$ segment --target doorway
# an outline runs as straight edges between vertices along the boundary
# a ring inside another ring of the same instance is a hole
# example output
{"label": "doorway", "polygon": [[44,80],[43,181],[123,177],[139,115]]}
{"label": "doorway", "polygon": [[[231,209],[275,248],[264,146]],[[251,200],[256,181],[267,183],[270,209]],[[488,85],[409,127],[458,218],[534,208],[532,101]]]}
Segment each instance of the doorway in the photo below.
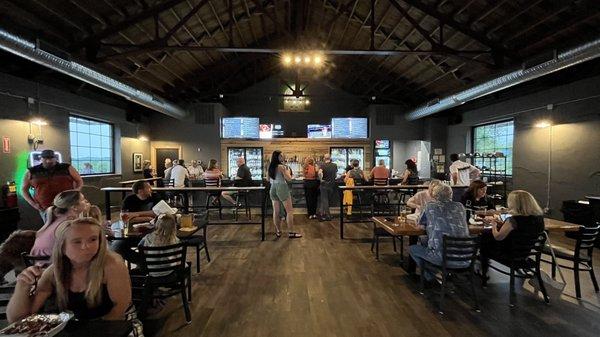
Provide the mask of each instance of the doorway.
{"label": "doorway", "polygon": [[165,164],[165,159],[168,158],[172,160],[180,159],[179,148],[156,148],[155,151],[156,164],[156,168],[157,176],[164,176]]}

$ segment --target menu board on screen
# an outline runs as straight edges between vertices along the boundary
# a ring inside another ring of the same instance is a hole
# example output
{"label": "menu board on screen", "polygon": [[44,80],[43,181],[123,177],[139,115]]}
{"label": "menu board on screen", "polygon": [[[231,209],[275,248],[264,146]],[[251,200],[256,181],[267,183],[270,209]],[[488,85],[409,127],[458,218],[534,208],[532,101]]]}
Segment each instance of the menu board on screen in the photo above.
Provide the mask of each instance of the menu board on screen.
{"label": "menu board on screen", "polygon": [[260,124],[259,129],[259,138],[264,139],[275,138],[284,136],[284,131],[281,125],[282,124]]}
{"label": "menu board on screen", "polygon": [[331,125],[312,124],[308,124],[310,125],[307,125],[307,138],[330,138],[332,137],[331,130]]}
{"label": "menu board on screen", "polygon": [[368,138],[368,122],[367,118],[332,118],[332,138]]}
{"label": "menu board on screen", "polygon": [[250,117],[226,117],[222,119],[222,133],[221,131],[222,138],[248,138],[253,139],[259,138],[259,119]]}

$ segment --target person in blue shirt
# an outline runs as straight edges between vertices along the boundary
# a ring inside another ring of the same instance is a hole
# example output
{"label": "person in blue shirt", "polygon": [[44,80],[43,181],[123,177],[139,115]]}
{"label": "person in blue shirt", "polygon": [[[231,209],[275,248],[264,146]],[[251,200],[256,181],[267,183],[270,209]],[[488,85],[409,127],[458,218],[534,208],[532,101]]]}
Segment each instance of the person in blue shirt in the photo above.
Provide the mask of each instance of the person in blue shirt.
{"label": "person in blue shirt", "polygon": [[[427,240],[421,240],[421,244],[414,245],[409,247],[410,255],[423,272],[422,265],[424,260],[437,265],[442,265],[443,236],[446,235],[456,237],[465,237],[469,236],[469,232],[468,225],[466,221],[466,212],[464,207],[461,203],[452,201],[452,188],[446,184],[441,184],[434,187],[432,193],[434,201],[427,203],[422,212],[419,224],[422,228],[424,227],[427,233]],[[435,275],[428,271],[423,275],[427,281],[433,281]],[[460,265],[450,263],[449,265],[453,267],[467,267],[469,262],[459,262]]]}

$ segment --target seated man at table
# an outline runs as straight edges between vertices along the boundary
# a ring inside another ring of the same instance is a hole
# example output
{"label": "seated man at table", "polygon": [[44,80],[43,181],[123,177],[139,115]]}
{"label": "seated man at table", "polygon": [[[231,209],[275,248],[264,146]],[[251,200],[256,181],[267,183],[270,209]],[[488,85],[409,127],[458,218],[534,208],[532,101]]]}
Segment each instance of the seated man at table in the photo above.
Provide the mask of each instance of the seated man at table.
{"label": "seated man at table", "polygon": [[[245,187],[252,186],[252,175],[250,170],[246,164],[244,157],[238,157],[237,162],[238,168],[237,173],[234,179],[234,187]],[[226,191],[222,193],[222,197],[228,201],[232,204],[235,204],[235,201],[232,196],[238,192]]]}
{"label": "seated man at table", "polygon": [[441,184],[441,180],[432,179],[428,184],[428,189],[420,191],[408,199],[406,203],[408,207],[415,209],[414,219],[419,219],[420,216],[427,203],[434,201],[433,194],[434,189],[437,185]]}
{"label": "seated man at table", "polygon": [[[437,265],[442,265],[443,236],[446,235],[454,237],[465,237],[469,236],[469,231],[466,219],[466,213],[462,204],[452,201],[452,188],[444,184],[438,184],[433,189],[433,201],[426,204],[423,210],[419,223],[420,226],[425,228],[427,235],[427,240],[425,243],[409,246],[410,255],[424,273],[425,279],[430,282],[434,280],[434,276],[429,271],[424,272],[422,267],[424,260]],[[469,262],[465,262],[467,265],[450,265],[453,267],[467,267]]]}
{"label": "seated man at table", "polygon": [[121,212],[125,219],[131,219],[136,218],[136,222],[143,222],[148,221],[154,218],[155,214],[152,209],[161,199],[156,195],[153,194],[151,185],[145,181],[138,181],[133,184],[132,189],[133,194],[129,195],[122,201]]}

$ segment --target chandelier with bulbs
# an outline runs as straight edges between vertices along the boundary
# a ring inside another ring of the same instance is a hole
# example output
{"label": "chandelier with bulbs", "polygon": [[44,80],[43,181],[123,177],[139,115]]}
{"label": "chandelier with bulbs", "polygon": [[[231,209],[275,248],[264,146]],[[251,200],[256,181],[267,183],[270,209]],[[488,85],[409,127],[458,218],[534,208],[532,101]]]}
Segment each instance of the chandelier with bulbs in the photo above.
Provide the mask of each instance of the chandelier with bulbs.
{"label": "chandelier with bulbs", "polygon": [[286,67],[291,67],[314,68],[320,68],[324,64],[325,60],[324,56],[319,52],[288,52],[283,54],[281,58],[282,64]]}

